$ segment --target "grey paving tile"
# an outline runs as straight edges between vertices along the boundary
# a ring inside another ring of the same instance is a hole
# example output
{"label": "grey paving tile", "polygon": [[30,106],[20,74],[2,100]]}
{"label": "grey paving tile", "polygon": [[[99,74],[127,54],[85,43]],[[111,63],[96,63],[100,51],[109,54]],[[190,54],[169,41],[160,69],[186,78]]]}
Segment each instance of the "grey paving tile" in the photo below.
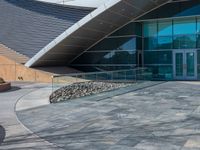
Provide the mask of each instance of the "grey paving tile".
{"label": "grey paving tile", "polygon": [[27,127],[43,138],[65,149],[73,150],[80,149],[95,150],[103,149],[144,150],[186,150],[188,147],[188,150],[199,149],[198,145],[200,134],[200,100],[197,98],[200,97],[200,84],[196,84],[181,82],[168,82],[165,83],[138,90],[134,87],[130,87],[117,96],[111,97],[112,93],[103,94],[99,97],[92,96],[87,98],[72,100],[65,103],[61,103],[23,111],[16,112],[20,119]]}

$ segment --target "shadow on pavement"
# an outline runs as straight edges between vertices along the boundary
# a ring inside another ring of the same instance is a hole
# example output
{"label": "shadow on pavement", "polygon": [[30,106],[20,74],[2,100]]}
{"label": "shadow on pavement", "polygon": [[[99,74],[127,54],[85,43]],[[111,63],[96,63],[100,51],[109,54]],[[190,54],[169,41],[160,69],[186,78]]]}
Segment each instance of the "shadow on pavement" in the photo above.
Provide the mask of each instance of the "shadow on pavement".
{"label": "shadow on pavement", "polygon": [[11,92],[16,91],[22,89],[19,87],[15,86],[11,86],[11,89],[5,92]]}
{"label": "shadow on pavement", "polygon": [[6,133],[4,128],[0,125],[0,146],[2,144],[5,138]]}

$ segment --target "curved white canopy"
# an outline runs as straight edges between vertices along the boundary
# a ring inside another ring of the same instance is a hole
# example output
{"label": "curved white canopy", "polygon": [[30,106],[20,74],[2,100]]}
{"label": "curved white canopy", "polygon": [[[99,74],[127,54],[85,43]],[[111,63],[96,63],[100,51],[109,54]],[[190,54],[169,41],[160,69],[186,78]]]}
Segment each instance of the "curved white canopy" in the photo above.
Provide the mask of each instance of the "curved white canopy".
{"label": "curved white canopy", "polygon": [[110,0],[96,9],[88,15],[75,24],[64,32],[45,47],[26,63],[27,67],[37,66],[52,65],[65,65],[70,64],[73,60],[79,56],[85,51],[91,47],[111,33],[116,30],[120,27],[135,19],[153,9],[168,2],[170,0],[139,0],[141,1],[135,0]]}

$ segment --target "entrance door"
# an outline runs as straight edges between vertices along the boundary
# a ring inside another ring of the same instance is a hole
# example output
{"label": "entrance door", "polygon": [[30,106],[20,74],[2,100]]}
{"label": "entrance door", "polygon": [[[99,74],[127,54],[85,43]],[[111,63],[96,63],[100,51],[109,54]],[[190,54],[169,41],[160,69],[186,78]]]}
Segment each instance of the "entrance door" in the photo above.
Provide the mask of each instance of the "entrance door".
{"label": "entrance door", "polygon": [[181,80],[193,80],[197,79],[197,55],[196,50],[175,50],[173,53],[173,59],[174,65],[173,63],[174,69],[174,79]]}

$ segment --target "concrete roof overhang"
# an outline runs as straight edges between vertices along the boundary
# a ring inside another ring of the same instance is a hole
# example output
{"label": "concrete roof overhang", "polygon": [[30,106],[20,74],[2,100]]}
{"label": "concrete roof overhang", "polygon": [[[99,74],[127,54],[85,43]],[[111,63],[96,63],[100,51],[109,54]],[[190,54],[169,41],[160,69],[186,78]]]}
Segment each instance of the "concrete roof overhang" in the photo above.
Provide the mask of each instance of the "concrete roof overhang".
{"label": "concrete roof overhang", "polygon": [[104,38],[111,33],[131,21],[136,19],[140,16],[145,14],[150,11],[168,2],[170,0],[110,0],[103,5],[102,5],[86,16],[64,32],[50,43],[46,46],[27,62],[26,65],[28,67],[38,66],[53,65],[65,65],[69,64],[84,52],[93,46]]}

